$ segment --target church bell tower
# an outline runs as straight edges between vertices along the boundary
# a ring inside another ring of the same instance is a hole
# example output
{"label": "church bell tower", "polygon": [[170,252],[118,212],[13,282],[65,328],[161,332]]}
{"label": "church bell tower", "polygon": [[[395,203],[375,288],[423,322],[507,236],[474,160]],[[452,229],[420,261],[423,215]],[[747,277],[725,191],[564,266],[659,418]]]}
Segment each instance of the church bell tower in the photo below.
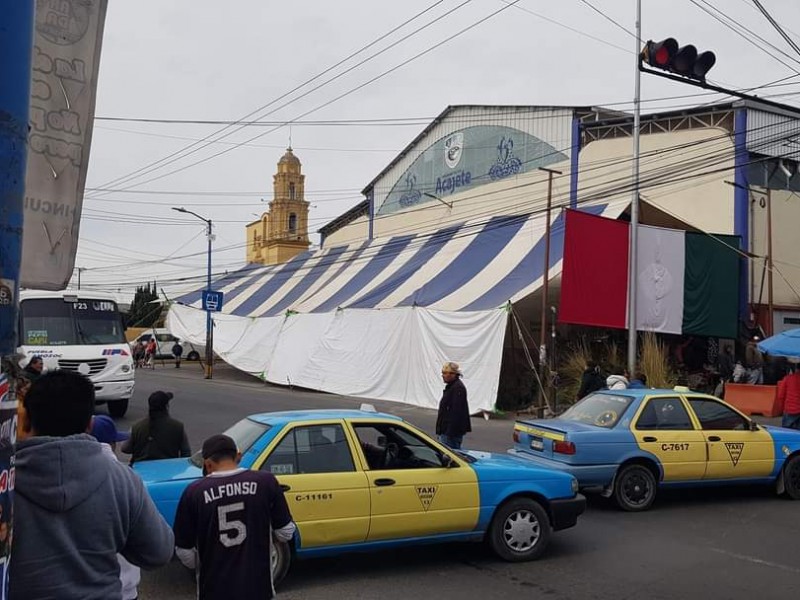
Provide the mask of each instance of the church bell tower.
{"label": "church bell tower", "polygon": [[277,171],[273,177],[273,198],[269,205],[269,212],[263,214],[261,219],[247,225],[247,239],[248,245],[247,254],[248,262],[255,262],[267,265],[285,262],[307,249],[310,245],[308,234],[308,221],[309,203],[304,200],[304,178],[300,161],[289,147],[278,162]]}

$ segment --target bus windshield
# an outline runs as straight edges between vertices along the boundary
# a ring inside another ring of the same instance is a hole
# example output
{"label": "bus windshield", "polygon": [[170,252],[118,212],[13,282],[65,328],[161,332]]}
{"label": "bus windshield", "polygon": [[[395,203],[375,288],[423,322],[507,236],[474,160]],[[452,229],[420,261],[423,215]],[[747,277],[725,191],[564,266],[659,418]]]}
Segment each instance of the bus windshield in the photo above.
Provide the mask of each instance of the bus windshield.
{"label": "bus windshield", "polygon": [[20,345],[27,346],[105,345],[125,343],[124,331],[122,319],[115,302],[107,300],[95,300],[82,298],[74,302],[64,300],[60,298],[24,299],[20,304]]}

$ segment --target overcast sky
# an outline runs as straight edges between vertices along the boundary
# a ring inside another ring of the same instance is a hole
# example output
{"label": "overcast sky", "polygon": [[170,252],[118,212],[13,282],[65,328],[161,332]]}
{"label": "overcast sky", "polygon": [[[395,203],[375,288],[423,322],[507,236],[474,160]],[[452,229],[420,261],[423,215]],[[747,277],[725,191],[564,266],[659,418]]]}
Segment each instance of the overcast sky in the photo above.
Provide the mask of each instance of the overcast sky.
{"label": "overcast sky", "polygon": [[[264,106],[248,120],[284,122],[300,118],[291,128],[292,145],[303,164],[312,232],[361,200],[360,190],[435,116],[450,104],[600,105],[629,110],[634,80],[634,0],[519,0],[515,6],[504,0],[355,0],[284,2],[273,0],[237,0],[227,3],[205,0],[111,0],[107,14],[98,89],[96,116],[130,119],[237,120]],[[215,221],[214,273],[244,265],[245,224],[259,217],[271,198],[273,173],[291,135],[288,126],[247,126],[212,144],[195,145],[155,170],[142,169],[221,129],[220,125],[96,120],[77,260],[84,284],[125,291],[155,277],[171,296],[187,286],[175,280],[205,273],[204,224],[169,209],[181,205]],[[717,52],[717,63],[708,78],[728,87],[750,89],[800,72],[800,55],[793,51],[748,0],[677,0],[653,2],[643,1],[643,39],[672,37]],[[641,86],[646,109],[708,102],[714,96],[652,101],[702,91],[645,75]],[[789,59],[747,34],[768,55],[696,6],[724,8],[725,14],[788,54]],[[311,84],[277,102],[278,98],[374,41],[427,8],[431,10]],[[798,0],[762,0],[784,28],[800,21]],[[502,11],[463,34],[337,101],[330,102],[504,7]],[[800,98],[800,76],[761,94],[797,94],[776,99],[796,104]],[[299,96],[404,37],[409,38],[303,98]],[[377,124],[353,124],[353,120],[388,120]]]}

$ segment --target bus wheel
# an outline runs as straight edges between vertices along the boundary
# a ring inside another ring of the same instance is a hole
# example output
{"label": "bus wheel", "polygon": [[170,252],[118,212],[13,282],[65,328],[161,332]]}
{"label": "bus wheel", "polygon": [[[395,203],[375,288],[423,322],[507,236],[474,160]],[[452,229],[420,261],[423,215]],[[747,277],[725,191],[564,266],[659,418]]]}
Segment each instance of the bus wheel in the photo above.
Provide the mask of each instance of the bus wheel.
{"label": "bus wheel", "polygon": [[107,403],[108,411],[111,416],[115,418],[122,418],[126,414],[128,407],[129,403],[129,399],[124,399],[122,400],[110,401]]}

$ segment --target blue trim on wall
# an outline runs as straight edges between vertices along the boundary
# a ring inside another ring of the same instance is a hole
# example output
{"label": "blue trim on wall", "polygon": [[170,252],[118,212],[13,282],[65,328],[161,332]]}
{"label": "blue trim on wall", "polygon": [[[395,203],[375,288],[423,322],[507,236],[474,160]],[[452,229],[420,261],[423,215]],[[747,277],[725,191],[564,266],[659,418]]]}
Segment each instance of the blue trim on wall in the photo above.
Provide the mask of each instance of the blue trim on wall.
{"label": "blue trim on wall", "polygon": [[[735,167],[734,180],[737,185],[734,189],[734,235],[740,236],[743,251],[749,251],[750,242],[749,235],[749,192],[741,186],[748,187],[747,172],[748,153],[747,148],[747,109],[740,108],[735,111],[734,126],[734,163]],[[741,258],[740,270],[739,312],[742,319],[746,320],[748,313],[748,303],[749,275],[748,262],[747,258]]]}
{"label": "blue trim on wall", "polygon": [[570,164],[570,208],[575,209],[578,203],[578,184],[579,164],[580,142],[580,135],[581,127],[580,120],[574,115],[572,121],[571,149]]}
{"label": "blue trim on wall", "polygon": [[374,188],[370,188],[367,194],[369,216],[368,229],[368,239],[371,240],[374,238],[374,217],[375,213],[374,200]]}

